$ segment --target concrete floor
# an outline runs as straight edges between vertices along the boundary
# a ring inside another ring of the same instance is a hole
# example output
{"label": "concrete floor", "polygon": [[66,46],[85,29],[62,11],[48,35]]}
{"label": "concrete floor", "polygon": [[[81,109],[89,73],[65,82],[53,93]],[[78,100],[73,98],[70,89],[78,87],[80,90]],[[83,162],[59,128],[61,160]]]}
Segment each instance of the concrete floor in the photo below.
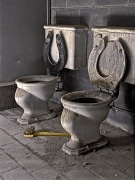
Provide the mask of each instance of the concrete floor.
{"label": "concrete floor", "polygon": [[[17,117],[22,114],[22,108],[18,108],[14,109],[6,110],[0,112],[0,180],[67,180],[104,180],[102,179],[111,180],[135,180],[135,173],[134,166],[135,168],[134,145],[134,138],[131,136],[129,136],[123,131],[111,126],[105,122],[101,124],[101,133],[106,136],[109,140],[109,144],[105,147],[101,149],[95,150],[84,155],[76,156],[70,156],[63,152],[61,148],[64,143],[68,141],[68,137],[44,137],[24,138],[22,132],[26,126],[20,125],[15,121]],[[50,108],[55,110],[57,117],[51,120],[46,120],[46,121],[34,124],[37,130],[39,129],[59,131],[64,131],[60,123],[61,106],[52,102],[49,103]]]}

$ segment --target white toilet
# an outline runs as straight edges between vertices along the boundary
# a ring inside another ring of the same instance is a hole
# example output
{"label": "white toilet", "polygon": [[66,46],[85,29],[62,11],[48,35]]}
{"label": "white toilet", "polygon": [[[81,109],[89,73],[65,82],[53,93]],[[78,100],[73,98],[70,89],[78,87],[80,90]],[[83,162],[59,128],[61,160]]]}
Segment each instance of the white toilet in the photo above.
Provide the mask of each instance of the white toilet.
{"label": "white toilet", "polygon": [[[55,117],[56,115],[55,113],[49,110],[48,104],[49,100],[53,95],[55,91],[59,90],[57,87],[62,75],[63,68],[74,69],[80,67],[84,67],[86,64],[86,52],[87,30],[88,28],[84,26],[67,26],[61,25],[63,26],[47,25],[49,26],[44,26],[45,30],[45,36],[44,51],[43,51],[45,63],[46,63],[49,73],[48,75],[33,75],[29,76],[21,77],[16,80],[17,88],[15,95],[15,99],[18,105],[23,108],[24,112],[17,120],[20,124],[28,124],[43,120],[49,119]],[[83,50],[81,53],[77,50],[80,48],[80,40],[83,45]],[[82,56],[85,59],[83,64],[81,60]],[[77,61],[73,61],[74,58]]]}
{"label": "white toilet", "polygon": [[48,104],[49,99],[53,96],[58,78],[57,76],[45,75],[34,75],[32,76],[27,76],[19,78],[15,81],[17,85],[17,89],[15,95],[15,99],[19,106],[23,108],[24,112],[21,117],[20,117],[16,120],[21,124],[28,124],[43,120],[50,119],[56,116],[55,112],[51,112],[49,109]]}
{"label": "white toilet", "polygon": [[70,133],[71,137],[69,142],[65,143],[62,148],[67,154],[72,155],[78,155],[84,153],[93,149],[101,147],[107,144],[108,140],[100,134],[100,124],[105,120],[109,113],[110,105],[113,100],[117,98],[118,94],[118,86],[123,77],[125,73],[126,65],[126,61],[125,52],[122,44],[119,38],[112,39],[106,32],[104,38],[102,35],[102,29],[98,28],[92,29],[95,31],[98,29],[98,33],[95,33],[93,38],[94,42],[93,48],[90,54],[88,62],[88,72],[90,81],[92,85],[95,85],[100,88],[101,91],[80,91],[69,93],[63,96],[62,96],[61,100],[63,104],[64,108],[61,117],[61,123],[63,127],[66,131]]}

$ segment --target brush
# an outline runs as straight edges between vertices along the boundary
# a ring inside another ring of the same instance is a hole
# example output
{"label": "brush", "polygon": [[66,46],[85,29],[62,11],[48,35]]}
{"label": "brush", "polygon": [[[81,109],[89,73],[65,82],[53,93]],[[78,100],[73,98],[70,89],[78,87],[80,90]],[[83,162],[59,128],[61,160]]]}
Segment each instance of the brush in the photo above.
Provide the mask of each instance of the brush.
{"label": "brush", "polygon": [[53,132],[39,131],[35,131],[35,126],[30,126],[26,127],[26,128],[23,132],[24,137],[29,138],[35,137],[38,136],[70,136],[70,134],[65,132],[66,133],[60,132]]}

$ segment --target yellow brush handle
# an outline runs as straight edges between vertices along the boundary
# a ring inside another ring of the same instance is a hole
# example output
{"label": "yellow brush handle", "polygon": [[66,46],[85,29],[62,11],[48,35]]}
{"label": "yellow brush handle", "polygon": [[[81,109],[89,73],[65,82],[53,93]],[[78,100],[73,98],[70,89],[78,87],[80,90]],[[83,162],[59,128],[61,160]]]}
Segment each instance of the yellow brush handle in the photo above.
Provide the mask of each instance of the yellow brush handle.
{"label": "yellow brush handle", "polygon": [[29,135],[24,134],[24,137],[28,137],[31,138],[29,137],[43,136],[70,136],[70,134],[68,133],[64,133],[60,132],[62,133],[54,132],[45,132],[35,131],[33,134]]}

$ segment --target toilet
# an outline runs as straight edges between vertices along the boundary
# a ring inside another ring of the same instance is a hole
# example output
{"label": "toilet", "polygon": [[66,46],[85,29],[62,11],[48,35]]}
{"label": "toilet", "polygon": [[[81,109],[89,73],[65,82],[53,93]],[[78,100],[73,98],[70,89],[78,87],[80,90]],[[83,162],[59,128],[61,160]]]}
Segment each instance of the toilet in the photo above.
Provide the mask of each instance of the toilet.
{"label": "toilet", "polygon": [[33,75],[31,76],[27,76],[19,78],[15,81],[17,85],[17,89],[15,95],[15,99],[18,105],[23,108],[24,112],[23,112],[22,116],[17,118],[17,122],[24,125],[27,124],[35,123],[35,122],[53,118],[54,117],[56,116],[55,112],[51,112],[49,109],[48,104],[49,99],[53,96],[58,78],[57,76],[45,75]]}
{"label": "toilet", "polygon": [[66,49],[64,43],[64,41],[61,35],[62,34],[56,34],[56,43],[58,48],[59,58],[56,63],[51,56],[50,51],[52,43],[53,35],[53,31],[49,31],[45,39],[44,47],[43,51],[44,55],[44,59],[46,64],[49,71],[49,75],[35,75],[27,76],[16,79],[17,89],[15,95],[15,99],[18,105],[23,108],[24,112],[21,117],[20,117],[16,120],[21,124],[28,124],[33,123],[38,121],[47,120],[55,117],[56,113],[49,110],[48,104],[49,100],[53,95],[55,91],[56,86],[59,81],[61,72],[63,69],[66,63],[67,58],[66,55]]}
{"label": "toilet", "polygon": [[92,29],[94,33],[93,38],[94,42],[92,51],[90,53],[88,61],[88,73],[91,85],[95,85],[99,90],[93,91],[82,91],[72,92],[62,96],[61,101],[64,108],[61,117],[61,122],[62,126],[66,131],[70,133],[71,137],[69,141],[63,145],[62,150],[70,155],[79,155],[87,152],[91,150],[105,146],[108,142],[107,138],[100,134],[100,124],[107,118],[109,111],[111,103],[117,98],[119,92],[118,89],[119,84],[123,78],[125,74],[126,68],[126,56],[124,47],[122,43],[121,36],[115,32],[119,30],[114,28],[107,29],[107,27],[96,27]]}
{"label": "toilet", "polygon": [[[74,69],[81,67],[85,67],[86,63],[86,51],[87,43],[86,45],[87,37],[87,32],[88,28],[84,26],[78,25],[73,26],[57,25],[48,25],[44,26],[45,32],[45,41],[43,51],[44,60],[48,69],[48,75],[32,75],[21,77],[16,79],[17,89],[15,95],[15,99],[18,105],[23,108],[24,111],[20,118],[18,116],[17,122],[25,125],[33,123],[40,121],[47,120],[55,117],[56,113],[50,110],[48,106],[48,102],[52,97],[55,92],[60,90],[59,87],[60,87],[61,79],[63,68]],[[80,40],[83,45],[83,50],[81,53],[77,50],[80,48]],[[84,57],[84,61],[82,64],[81,58]],[[77,61],[73,61],[74,58]]]}

